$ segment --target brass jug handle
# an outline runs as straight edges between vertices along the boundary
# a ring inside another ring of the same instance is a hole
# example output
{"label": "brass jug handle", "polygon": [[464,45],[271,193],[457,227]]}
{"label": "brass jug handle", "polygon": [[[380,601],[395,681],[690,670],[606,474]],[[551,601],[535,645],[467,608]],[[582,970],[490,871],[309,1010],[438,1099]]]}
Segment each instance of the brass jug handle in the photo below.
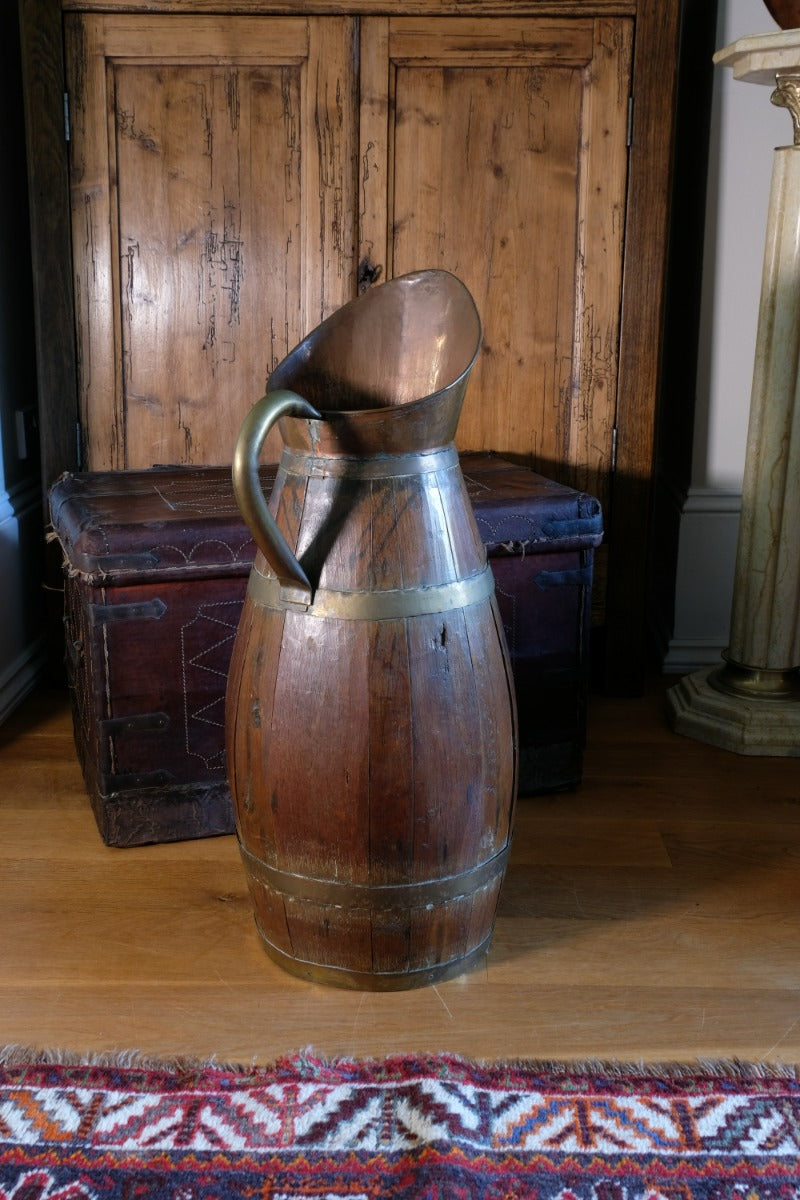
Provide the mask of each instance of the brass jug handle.
{"label": "brass jug handle", "polygon": [[268,432],[283,414],[321,420],[321,415],[304,399],[292,391],[280,389],[265,394],[249,411],[241,426],[234,453],[232,472],[233,486],[236,501],[258,547],[280,582],[282,600],[309,606],[314,598],[312,585],[270,512],[261,486],[258,470],[260,453]]}

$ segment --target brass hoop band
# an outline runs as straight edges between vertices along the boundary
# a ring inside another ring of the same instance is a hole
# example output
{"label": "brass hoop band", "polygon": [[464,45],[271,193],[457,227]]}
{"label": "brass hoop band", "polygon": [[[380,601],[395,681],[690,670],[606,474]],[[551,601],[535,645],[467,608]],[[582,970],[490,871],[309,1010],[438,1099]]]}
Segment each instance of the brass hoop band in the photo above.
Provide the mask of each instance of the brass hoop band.
{"label": "brass hoop band", "polygon": [[454,445],[428,453],[412,454],[391,454],[366,457],[333,456],[317,457],[285,447],[282,453],[280,467],[289,474],[304,477],[322,477],[345,478],[356,480],[382,479],[445,471],[459,465],[458,453]]}
{"label": "brass hoop band", "polygon": [[286,594],[277,578],[264,575],[254,567],[251,572],[248,587],[248,595],[257,604],[268,609],[302,611],[309,616],[350,620],[387,620],[434,614],[483,602],[494,594],[494,578],[488,564],[475,575],[443,585],[405,589],[348,592],[319,588],[314,592],[311,604],[307,605]]}
{"label": "brass hoop band", "polygon": [[463,974],[487,953],[491,940],[491,931],[476,947],[465,954],[440,963],[405,971],[377,972],[364,971],[296,958],[279,949],[265,934],[256,917],[256,926],[266,952],[270,958],[292,975],[319,983],[362,990],[381,991],[396,991],[427,985]]}
{"label": "brass hoop band", "polygon": [[242,859],[251,879],[284,896],[317,904],[328,904],[347,909],[367,909],[384,912],[393,909],[405,910],[462,898],[493,882],[502,880],[510,850],[510,844],[491,858],[468,870],[452,876],[408,884],[373,885],[322,879],[297,874],[277,868],[252,855],[244,846],[240,845]]}

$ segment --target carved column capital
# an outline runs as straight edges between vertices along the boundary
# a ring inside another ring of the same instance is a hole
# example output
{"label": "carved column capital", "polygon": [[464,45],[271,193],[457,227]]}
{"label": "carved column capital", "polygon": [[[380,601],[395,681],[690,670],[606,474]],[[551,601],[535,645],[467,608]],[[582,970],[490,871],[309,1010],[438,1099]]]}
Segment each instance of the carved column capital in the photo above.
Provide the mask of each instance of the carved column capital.
{"label": "carved column capital", "polygon": [[786,108],[792,117],[794,133],[794,146],[800,145],[800,68],[789,70],[780,70],[776,72],[776,86],[771,96],[771,101],[774,105]]}

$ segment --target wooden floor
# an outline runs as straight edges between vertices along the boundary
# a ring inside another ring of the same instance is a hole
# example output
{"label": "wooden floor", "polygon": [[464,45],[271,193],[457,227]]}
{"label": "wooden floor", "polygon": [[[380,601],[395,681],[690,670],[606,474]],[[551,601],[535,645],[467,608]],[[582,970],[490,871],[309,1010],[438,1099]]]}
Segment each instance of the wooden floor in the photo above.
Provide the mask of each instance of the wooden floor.
{"label": "wooden floor", "polygon": [[33,695],[0,731],[0,1041],[83,1051],[128,1049],[262,1063],[306,1046],[325,1054],[376,1055],[407,1050],[449,1050],[480,1058],[539,1057],[668,1060],[723,1056],[800,1063],[800,760],[741,757],[674,735],[665,722],[661,681],[642,700],[591,698],[584,782],[575,793],[521,800],[514,848],[489,960],[459,980],[400,994],[352,993],[297,981],[272,964],[259,947],[234,838],[123,850],[105,849],[97,835],[73,749],[67,699],[56,692]]}

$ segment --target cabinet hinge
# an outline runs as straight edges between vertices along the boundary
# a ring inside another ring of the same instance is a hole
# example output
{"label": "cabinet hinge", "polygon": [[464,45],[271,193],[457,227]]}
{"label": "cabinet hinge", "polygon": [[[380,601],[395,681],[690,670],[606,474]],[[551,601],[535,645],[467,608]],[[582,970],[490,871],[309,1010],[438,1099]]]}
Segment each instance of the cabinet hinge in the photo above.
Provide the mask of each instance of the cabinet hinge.
{"label": "cabinet hinge", "polygon": [[633,127],[634,99],[632,95],[628,99],[627,122],[626,144],[629,149],[631,147],[633,139]]}
{"label": "cabinet hinge", "polygon": [[64,126],[65,140],[68,144],[70,139],[70,115],[69,94],[66,92],[63,93],[63,104]]}
{"label": "cabinet hinge", "polygon": [[615,425],[612,430],[611,445],[611,451],[610,470],[612,473],[616,471],[617,459],[618,430]]}

